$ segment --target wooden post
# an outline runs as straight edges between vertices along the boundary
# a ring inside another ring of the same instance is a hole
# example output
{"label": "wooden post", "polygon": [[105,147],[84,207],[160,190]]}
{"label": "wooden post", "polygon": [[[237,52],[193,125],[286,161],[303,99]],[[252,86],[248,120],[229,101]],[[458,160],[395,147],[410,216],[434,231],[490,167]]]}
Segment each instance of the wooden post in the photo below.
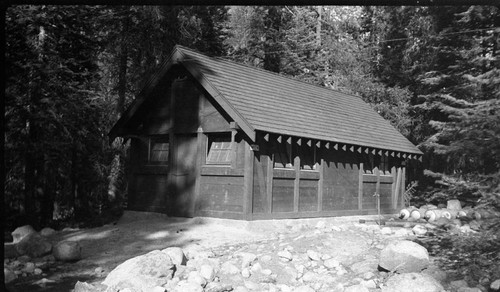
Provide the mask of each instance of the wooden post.
{"label": "wooden post", "polygon": [[395,204],[393,203],[397,200],[396,193],[396,187],[397,175],[396,168],[394,165],[391,169],[391,175],[393,179],[393,181],[391,185],[391,196],[392,208],[395,209],[397,208]]}
{"label": "wooden post", "polygon": [[[401,184],[401,193],[400,197],[402,198],[404,193],[405,193],[405,189],[406,185],[405,181],[406,177],[406,167],[404,166],[402,167]],[[403,202],[404,200],[402,199],[399,201]]]}
{"label": "wooden post", "polygon": [[253,181],[254,159],[254,155],[253,151],[248,143],[244,143],[245,147],[245,160],[244,177],[243,194],[244,192],[243,207],[243,217],[248,220],[252,218],[252,210],[253,188]]}
{"label": "wooden post", "polygon": [[297,155],[294,159],[295,181],[294,179],[294,212],[298,214],[299,208],[299,204],[300,184],[300,157],[298,156]]}
{"label": "wooden post", "polygon": [[268,213],[272,213],[272,208],[273,184],[273,170],[274,168],[273,163],[272,154],[269,154],[269,156],[267,156],[267,172],[266,179],[267,205],[267,209]]}
{"label": "wooden post", "polygon": [[318,212],[321,212],[322,210],[323,193],[324,177],[324,164],[325,162],[323,158],[321,158],[320,163],[318,166],[319,175],[318,188]]}
{"label": "wooden post", "polygon": [[364,165],[361,161],[361,163],[359,163],[359,168],[358,187],[358,209],[361,210],[363,209],[363,203],[362,205],[363,197],[363,177],[364,169]]}
{"label": "wooden post", "polygon": [[203,130],[200,126],[197,131],[197,165],[196,170],[195,191],[192,206],[192,214],[197,215],[197,207],[201,192],[201,170],[203,166],[204,162],[205,155],[204,150],[205,149],[204,144],[204,138]]}
{"label": "wooden post", "polygon": [[[397,202],[401,192],[401,182],[402,172],[401,167],[398,167],[397,172],[397,176],[395,188],[395,192],[393,204],[397,204]],[[393,205],[393,206],[396,210],[397,206],[397,205]]]}

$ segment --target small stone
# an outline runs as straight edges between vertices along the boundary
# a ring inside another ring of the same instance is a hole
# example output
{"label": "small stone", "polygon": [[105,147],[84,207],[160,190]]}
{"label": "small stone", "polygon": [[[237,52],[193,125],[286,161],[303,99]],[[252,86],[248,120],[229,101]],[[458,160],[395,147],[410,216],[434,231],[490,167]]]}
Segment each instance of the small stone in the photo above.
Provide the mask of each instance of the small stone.
{"label": "small stone", "polygon": [[[78,281],[77,282],[75,285],[73,292],[92,292],[96,291],[96,287],[93,286],[93,285],[86,282],[82,282]],[[122,291],[124,290],[119,290]]]}
{"label": "small stone", "polygon": [[325,221],[318,221],[315,227],[317,228],[315,229],[323,229],[327,226],[326,225]]}
{"label": "small stone", "polygon": [[315,251],[313,250],[307,250],[307,252],[306,252],[309,258],[310,259],[314,261],[320,261],[321,259],[320,255]]}
{"label": "small stone", "polygon": [[265,255],[261,257],[260,260],[264,262],[268,262],[272,260],[272,257],[269,255]]}
{"label": "small stone", "polygon": [[345,288],[344,292],[369,292],[368,288],[361,284],[357,284],[359,285],[348,286],[350,287]]}
{"label": "small stone", "polygon": [[232,275],[240,273],[240,271],[235,265],[230,262],[226,262],[221,265],[221,273],[226,274]]}
{"label": "small stone", "polygon": [[462,287],[469,287],[468,283],[464,280],[457,280],[455,281],[451,281],[449,285],[451,285],[449,286],[456,290]]}
{"label": "small stone", "polygon": [[380,230],[381,234],[385,235],[389,235],[392,234],[392,229],[389,227],[384,227]]}
{"label": "small stone", "polygon": [[394,234],[401,237],[407,236],[411,234],[411,232],[410,232],[406,229],[399,229],[395,231]]}
{"label": "small stone", "polygon": [[272,270],[268,269],[265,269],[261,270],[261,273],[267,276],[270,276],[272,274]]}
{"label": "small stone", "polygon": [[475,288],[467,287],[461,287],[456,291],[459,292],[482,292],[482,290],[480,288],[474,287]]}
{"label": "small stone", "polygon": [[199,272],[195,271],[193,271],[188,274],[187,281],[191,283],[195,283],[203,287],[205,286],[207,282],[206,282],[205,278],[202,277]]}
{"label": "small stone", "polygon": [[340,262],[334,259],[329,259],[325,260],[323,264],[324,264],[324,266],[330,269],[335,268],[340,266]]}
{"label": "small stone", "polygon": [[302,285],[304,286],[300,286],[294,289],[293,292],[315,292],[315,290],[309,286],[307,285]]}
{"label": "small stone", "polygon": [[362,281],[360,284],[364,286],[369,289],[376,289],[377,285],[375,281],[373,280],[365,280],[367,281]]}
{"label": "small stone", "polygon": [[422,236],[426,234],[427,232],[427,228],[422,225],[418,224],[412,228],[412,232],[416,235],[418,236]]}
{"label": "small stone", "polygon": [[198,284],[185,281],[181,281],[175,286],[174,291],[179,292],[203,292],[203,288],[199,285]]}
{"label": "small stone", "polygon": [[160,286],[158,286],[154,287],[151,291],[152,292],[165,292],[166,290],[165,288]]}
{"label": "small stone", "polygon": [[35,269],[36,268],[34,263],[30,262],[28,262],[27,264],[26,262],[24,269],[23,267],[23,272],[29,273],[33,273]]}
{"label": "small stone", "polygon": [[248,268],[244,268],[241,273],[241,275],[245,278],[249,278],[251,275],[250,270]]}
{"label": "small stone", "polygon": [[33,272],[35,276],[36,275],[39,275],[43,273],[42,269],[38,268],[35,268]]}
{"label": "small stone", "polygon": [[243,253],[239,253],[238,256],[241,257],[242,261],[241,267],[243,268],[248,267],[257,259],[257,257],[256,255],[252,253],[242,252]]}
{"label": "small stone", "polygon": [[293,257],[291,253],[287,250],[282,250],[284,251],[281,251],[277,253],[278,257],[281,257],[279,258],[285,261],[291,261]]}
{"label": "small stone", "polygon": [[256,283],[252,281],[245,281],[244,283],[246,288],[250,289],[251,290],[259,290],[260,288],[259,284]]}
{"label": "small stone", "polygon": [[337,232],[343,231],[341,230],[343,229],[337,226],[333,226],[330,228],[334,231],[338,231]]}
{"label": "small stone", "polygon": [[261,267],[260,263],[258,263],[254,264],[251,268],[251,272],[254,273],[258,272],[258,271],[262,270],[262,265]]}
{"label": "small stone", "polygon": [[185,265],[187,261],[187,259],[183,251],[180,247],[169,247],[161,251],[169,255],[173,263],[177,266],[181,265]]}
{"label": "small stone", "polygon": [[215,276],[215,272],[212,266],[208,265],[202,265],[200,268],[200,275],[208,281],[213,281],[213,280]]}
{"label": "small stone", "polygon": [[97,267],[96,269],[95,267],[94,273],[96,274],[100,274],[104,272],[104,269],[101,267]]}
{"label": "small stone", "polygon": [[232,291],[235,292],[248,292],[248,289],[246,287],[242,286],[238,286]]}
{"label": "small stone", "polygon": [[46,237],[47,237],[56,233],[57,232],[53,229],[48,227],[43,228],[40,232],[40,235]]}
{"label": "small stone", "polygon": [[306,272],[302,277],[303,281],[305,282],[309,282],[314,281],[317,277],[315,273],[310,271]]}
{"label": "small stone", "polygon": [[405,273],[401,274],[397,274],[389,278],[385,284],[382,288],[382,292],[398,292],[402,291],[423,292],[440,292],[444,290],[443,286],[436,280],[430,276],[426,274],[420,273]]}
{"label": "small stone", "polygon": [[363,279],[368,280],[373,278],[374,276],[375,278],[375,274],[372,272],[367,272],[363,274]]}
{"label": "small stone", "polygon": [[490,286],[490,289],[494,291],[500,291],[500,279],[496,279],[498,280],[493,281]]}

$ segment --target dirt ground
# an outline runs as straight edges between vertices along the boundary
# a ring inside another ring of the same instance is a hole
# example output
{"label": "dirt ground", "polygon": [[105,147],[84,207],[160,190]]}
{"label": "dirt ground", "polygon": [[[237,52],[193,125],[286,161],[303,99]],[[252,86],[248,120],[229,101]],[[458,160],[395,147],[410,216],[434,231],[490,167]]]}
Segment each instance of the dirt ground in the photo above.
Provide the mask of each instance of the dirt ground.
{"label": "dirt ground", "polygon": [[[96,228],[59,232],[48,238],[54,244],[62,240],[78,241],[82,247],[82,260],[74,263],[53,263],[47,267],[42,275],[22,277],[9,284],[9,291],[71,291],[77,281],[85,281],[89,283],[101,283],[108,273],[125,260],[148,252],[173,246],[181,247],[189,257],[189,253],[203,252],[208,250],[229,253],[233,250],[250,249],[254,246],[261,249],[288,238],[290,242],[302,243],[297,248],[305,248],[318,243],[318,237],[313,237],[314,233],[309,232],[307,238],[300,237],[321,221],[327,226],[342,226],[342,231],[328,236],[328,244],[323,244],[323,248],[334,247],[330,251],[338,253],[337,258],[352,261],[369,249],[374,242],[364,233],[357,232],[359,219],[376,219],[372,216],[358,216],[327,218],[255,221],[244,221],[209,218],[169,218],[160,214],[127,211],[117,223]],[[96,268],[102,269],[102,272],[96,272]]]}

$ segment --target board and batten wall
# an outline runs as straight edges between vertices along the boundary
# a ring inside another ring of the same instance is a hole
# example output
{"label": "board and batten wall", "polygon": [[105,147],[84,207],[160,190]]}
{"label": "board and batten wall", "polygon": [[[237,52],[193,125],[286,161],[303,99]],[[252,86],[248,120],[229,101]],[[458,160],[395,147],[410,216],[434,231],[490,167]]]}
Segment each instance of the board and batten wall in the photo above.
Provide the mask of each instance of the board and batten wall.
{"label": "board and batten wall", "polygon": [[[273,143],[268,143],[258,135],[259,142],[259,151],[255,153],[253,172],[254,179],[252,205],[252,219],[291,218],[323,217],[334,216],[377,214],[377,199],[375,193],[380,194],[380,209],[382,214],[395,212],[403,203],[400,198],[404,188],[404,166],[400,165],[392,166],[390,174],[375,170],[371,173],[365,173],[359,156],[354,152],[322,148],[317,148],[316,169],[312,170],[305,170],[300,168],[300,156],[294,157],[293,167],[288,169],[277,168],[273,167]],[[400,177],[398,182],[398,173]]]}

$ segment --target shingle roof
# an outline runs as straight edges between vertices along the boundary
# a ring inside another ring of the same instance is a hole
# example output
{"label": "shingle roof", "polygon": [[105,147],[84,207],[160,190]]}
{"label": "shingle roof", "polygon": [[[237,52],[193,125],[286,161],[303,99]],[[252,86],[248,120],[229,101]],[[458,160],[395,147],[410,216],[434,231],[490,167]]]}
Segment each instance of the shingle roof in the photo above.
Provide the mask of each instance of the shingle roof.
{"label": "shingle roof", "polygon": [[245,132],[250,132],[250,137],[255,137],[255,131],[259,131],[321,140],[415,154],[423,154],[417,148],[359,97],[285,77],[278,74],[240,64],[220,58],[210,57],[177,45],[174,50],[178,62],[184,65],[198,80],[205,88],[240,125]]}

